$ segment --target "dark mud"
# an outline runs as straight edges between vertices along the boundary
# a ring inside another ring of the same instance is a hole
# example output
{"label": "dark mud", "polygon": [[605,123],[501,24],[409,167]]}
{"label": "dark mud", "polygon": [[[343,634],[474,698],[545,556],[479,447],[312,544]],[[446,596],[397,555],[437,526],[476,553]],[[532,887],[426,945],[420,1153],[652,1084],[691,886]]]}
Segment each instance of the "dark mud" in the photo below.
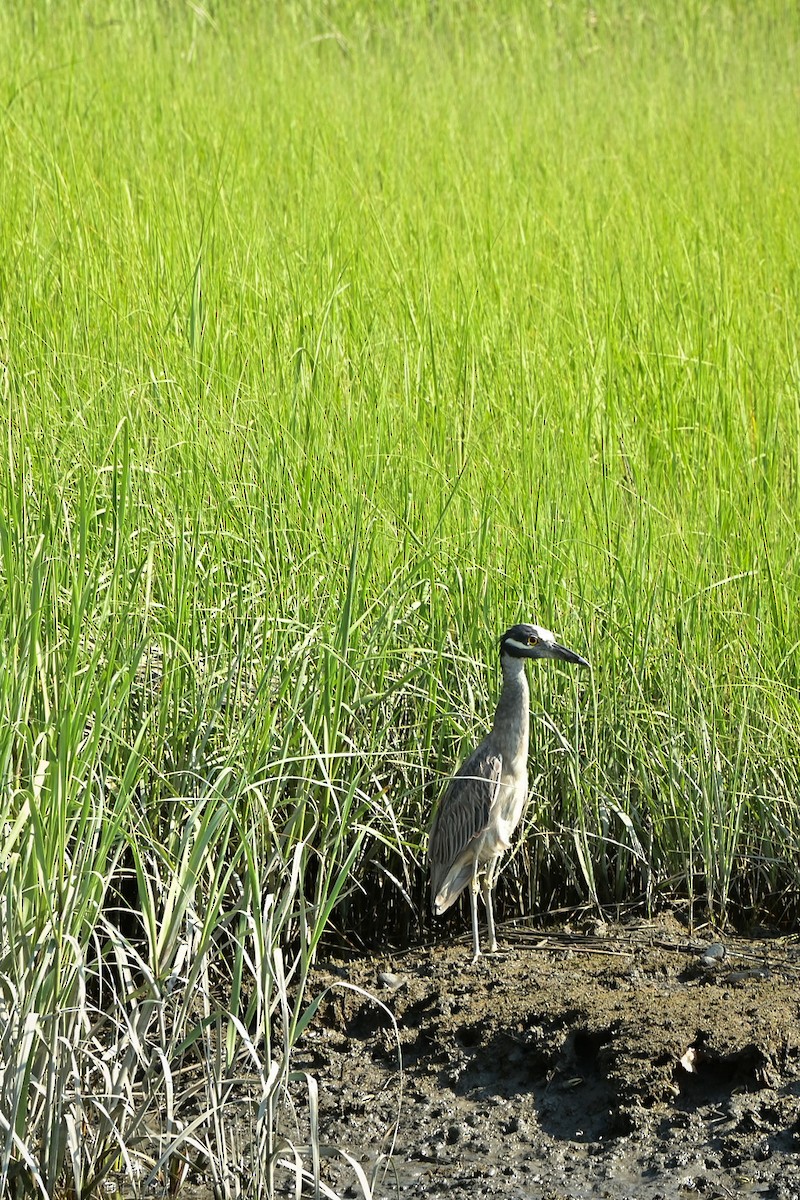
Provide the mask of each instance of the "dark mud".
{"label": "dark mud", "polygon": [[[695,930],[691,937],[673,916],[618,927],[598,922],[549,932],[503,928],[500,954],[471,963],[467,941],[399,955],[330,960],[316,971],[312,991],[332,985],[303,1041],[298,1063],[320,1080],[320,1131],[323,1141],[350,1150],[370,1177],[374,1164],[386,1154],[375,1184],[376,1196],[575,1198],[772,1197],[781,1200],[800,1197],[800,947],[796,938],[735,939]],[[333,1157],[322,1172],[330,1184],[347,1192],[352,1169]]]}

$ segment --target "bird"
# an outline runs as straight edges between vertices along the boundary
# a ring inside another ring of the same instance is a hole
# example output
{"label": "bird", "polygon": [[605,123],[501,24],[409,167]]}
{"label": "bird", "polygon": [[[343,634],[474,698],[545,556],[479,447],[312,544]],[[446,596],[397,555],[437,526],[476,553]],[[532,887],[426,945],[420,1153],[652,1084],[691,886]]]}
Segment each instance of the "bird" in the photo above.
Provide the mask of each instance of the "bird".
{"label": "bird", "polygon": [[428,848],[432,910],[435,916],[446,912],[469,883],[475,963],[481,954],[478,926],[477,893],[481,889],[486,910],[490,954],[498,951],[491,897],[503,853],[508,849],[528,800],[529,692],[525,661],[529,659],[554,659],[580,666],[590,666],[585,658],[557,642],[552,632],[538,625],[523,623],[510,627],[498,641],[503,683],[491,731],[453,776],[438,807],[430,830]]}

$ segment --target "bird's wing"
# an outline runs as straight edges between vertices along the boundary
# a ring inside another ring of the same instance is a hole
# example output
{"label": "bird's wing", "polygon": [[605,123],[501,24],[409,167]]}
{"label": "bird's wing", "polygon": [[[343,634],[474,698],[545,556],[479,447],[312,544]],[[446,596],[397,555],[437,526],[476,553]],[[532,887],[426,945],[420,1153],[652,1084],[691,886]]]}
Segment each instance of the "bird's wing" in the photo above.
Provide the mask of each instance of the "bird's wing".
{"label": "bird's wing", "polygon": [[487,828],[492,806],[497,798],[502,770],[501,755],[480,746],[453,778],[437,812],[429,837],[428,860],[431,876],[432,895],[436,897],[458,859],[469,847],[471,842]]}

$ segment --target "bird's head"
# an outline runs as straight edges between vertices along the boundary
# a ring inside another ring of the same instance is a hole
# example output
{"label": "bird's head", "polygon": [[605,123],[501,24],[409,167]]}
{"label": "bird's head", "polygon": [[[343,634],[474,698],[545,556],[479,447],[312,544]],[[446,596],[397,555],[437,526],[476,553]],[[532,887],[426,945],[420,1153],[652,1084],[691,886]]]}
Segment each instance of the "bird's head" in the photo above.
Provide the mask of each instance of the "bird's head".
{"label": "bird's head", "polygon": [[558,643],[553,633],[540,626],[522,623],[511,627],[502,635],[499,645],[501,657],[507,656],[517,659],[529,658],[534,659],[541,658],[556,659],[582,666],[589,666],[588,661],[575,652]]}

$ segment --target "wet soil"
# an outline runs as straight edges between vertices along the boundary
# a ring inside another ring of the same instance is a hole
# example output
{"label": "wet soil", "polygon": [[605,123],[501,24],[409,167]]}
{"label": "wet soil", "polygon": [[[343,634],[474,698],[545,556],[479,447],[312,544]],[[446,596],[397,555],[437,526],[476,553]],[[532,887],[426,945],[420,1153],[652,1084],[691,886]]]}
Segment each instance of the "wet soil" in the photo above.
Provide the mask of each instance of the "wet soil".
{"label": "wet soil", "polygon": [[[327,990],[295,1061],[320,1080],[320,1133],[323,1141],[348,1150],[374,1181],[375,1196],[578,1198],[771,1197],[781,1200],[800,1197],[800,945],[797,938],[727,938],[705,930],[689,932],[673,915],[619,926],[596,921],[545,931],[505,926],[500,933],[501,952],[472,964],[468,940],[394,955],[331,958],[317,969],[311,991]],[[351,1167],[333,1155],[322,1172],[331,1186],[359,1195]]]}

